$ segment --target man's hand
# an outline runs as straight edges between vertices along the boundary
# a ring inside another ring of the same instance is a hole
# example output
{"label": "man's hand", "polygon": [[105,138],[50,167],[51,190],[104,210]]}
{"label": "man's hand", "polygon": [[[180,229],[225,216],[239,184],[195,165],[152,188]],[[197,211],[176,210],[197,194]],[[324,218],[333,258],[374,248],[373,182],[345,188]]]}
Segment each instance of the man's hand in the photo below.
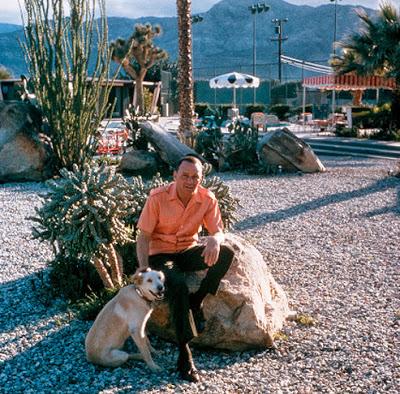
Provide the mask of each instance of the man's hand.
{"label": "man's hand", "polygon": [[221,242],[220,237],[216,236],[207,236],[205,242],[205,248],[202,253],[203,258],[204,256],[204,261],[208,266],[212,266],[213,265],[217,262],[219,255]]}

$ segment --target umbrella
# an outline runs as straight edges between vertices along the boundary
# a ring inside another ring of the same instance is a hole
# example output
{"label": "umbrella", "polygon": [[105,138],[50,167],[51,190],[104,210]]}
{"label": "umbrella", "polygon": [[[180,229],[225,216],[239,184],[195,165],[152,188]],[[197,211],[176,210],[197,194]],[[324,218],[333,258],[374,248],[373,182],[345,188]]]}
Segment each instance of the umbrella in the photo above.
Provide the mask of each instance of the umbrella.
{"label": "umbrella", "polygon": [[209,86],[212,88],[233,88],[233,105],[236,109],[236,88],[246,88],[251,87],[256,88],[259,86],[260,82],[259,78],[248,74],[244,74],[236,72],[232,72],[225,74],[212,78],[209,82]]}

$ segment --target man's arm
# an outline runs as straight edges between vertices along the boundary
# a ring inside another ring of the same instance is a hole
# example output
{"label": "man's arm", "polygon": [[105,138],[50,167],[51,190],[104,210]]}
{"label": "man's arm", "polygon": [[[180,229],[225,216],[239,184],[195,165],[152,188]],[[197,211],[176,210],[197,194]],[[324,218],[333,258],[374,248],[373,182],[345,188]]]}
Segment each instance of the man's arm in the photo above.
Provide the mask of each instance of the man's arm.
{"label": "man's arm", "polygon": [[149,253],[149,246],[150,242],[151,234],[141,230],[141,231],[137,239],[136,245],[136,249],[139,266],[140,269],[149,267],[148,259]]}

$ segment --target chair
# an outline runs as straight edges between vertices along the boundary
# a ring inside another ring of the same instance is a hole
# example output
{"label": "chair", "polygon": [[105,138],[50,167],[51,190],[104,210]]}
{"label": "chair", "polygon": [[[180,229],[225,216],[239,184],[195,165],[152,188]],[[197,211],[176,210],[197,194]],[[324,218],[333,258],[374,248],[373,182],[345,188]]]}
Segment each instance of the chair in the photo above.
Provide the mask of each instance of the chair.
{"label": "chair", "polygon": [[266,117],[264,113],[262,112],[253,112],[251,115],[251,125],[252,127],[257,129],[257,132],[259,129],[261,125],[261,130],[264,132],[266,129],[266,124],[265,126],[266,118]]}

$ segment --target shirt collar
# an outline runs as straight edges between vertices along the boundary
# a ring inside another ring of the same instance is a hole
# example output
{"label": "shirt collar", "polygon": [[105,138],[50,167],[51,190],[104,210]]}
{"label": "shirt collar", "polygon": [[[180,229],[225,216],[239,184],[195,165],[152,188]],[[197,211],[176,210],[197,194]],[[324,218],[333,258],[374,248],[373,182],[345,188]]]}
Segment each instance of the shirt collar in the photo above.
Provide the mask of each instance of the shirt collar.
{"label": "shirt collar", "polygon": [[[169,200],[177,200],[179,199],[177,194],[176,187],[176,183],[174,182],[172,182],[168,190],[169,198]],[[199,185],[196,192],[192,198],[196,203],[201,203],[202,201],[201,195],[202,187]]]}

